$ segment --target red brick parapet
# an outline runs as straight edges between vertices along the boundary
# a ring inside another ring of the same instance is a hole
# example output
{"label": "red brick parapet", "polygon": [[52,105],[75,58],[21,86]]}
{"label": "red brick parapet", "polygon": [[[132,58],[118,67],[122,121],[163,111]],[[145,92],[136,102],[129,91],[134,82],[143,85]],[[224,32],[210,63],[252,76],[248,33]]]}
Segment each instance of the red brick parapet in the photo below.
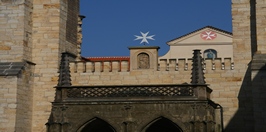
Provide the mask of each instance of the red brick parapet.
{"label": "red brick parapet", "polygon": [[88,57],[82,58],[86,61],[96,62],[105,61],[129,61],[130,59],[131,58],[127,56],[124,56],[120,57]]}
{"label": "red brick parapet", "polygon": [[104,68],[104,62],[110,62],[110,73],[112,70],[112,62],[114,61],[119,62],[119,71],[121,71],[122,63],[122,61],[124,61],[128,62],[128,67],[127,71],[129,71],[130,67],[130,57],[126,56],[121,56],[123,57],[85,57],[81,58],[84,60],[82,61],[87,61],[95,63],[96,62],[101,62],[101,67],[102,71],[101,69],[102,72]]}

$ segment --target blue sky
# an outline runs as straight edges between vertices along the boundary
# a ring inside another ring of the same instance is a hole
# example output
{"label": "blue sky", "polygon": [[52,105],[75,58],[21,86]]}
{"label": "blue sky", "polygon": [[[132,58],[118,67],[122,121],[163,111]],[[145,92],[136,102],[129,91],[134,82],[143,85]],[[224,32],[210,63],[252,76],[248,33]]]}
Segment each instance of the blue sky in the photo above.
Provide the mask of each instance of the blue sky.
{"label": "blue sky", "polygon": [[82,56],[86,57],[105,56],[129,56],[128,46],[141,46],[140,41],[134,41],[135,37],[134,35],[141,35],[140,32],[150,32],[149,35],[155,35],[154,40],[149,40],[149,46],[160,46],[159,54],[160,56],[166,54],[170,47],[165,43],[168,41],[206,26],[212,26],[227,31],[232,32],[231,1],[232,0],[80,0],[80,14],[86,16],[82,24],[83,31]]}

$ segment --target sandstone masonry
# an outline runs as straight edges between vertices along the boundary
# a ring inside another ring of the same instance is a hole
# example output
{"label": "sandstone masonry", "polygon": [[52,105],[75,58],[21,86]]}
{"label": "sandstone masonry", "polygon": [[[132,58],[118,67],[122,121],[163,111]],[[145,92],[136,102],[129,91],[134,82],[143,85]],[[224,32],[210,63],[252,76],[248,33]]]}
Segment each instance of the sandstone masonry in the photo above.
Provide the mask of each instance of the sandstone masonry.
{"label": "sandstone masonry", "polygon": [[[120,66],[119,62],[113,62],[111,73],[109,63],[95,63],[74,61],[79,53],[78,30],[79,0],[0,0],[0,56],[1,54],[0,64],[0,131],[7,132],[12,131],[39,132],[46,131],[46,125],[47,121],[51,112],[51,102],[54,101],[55,91],[53,87],[57,85],[59,63],[62,52],[68,52],[72,54],[70,66],[71,72],[72,85],[122,85],[145,84],[181,84],[190,82],[191,67],[191,61],[188,61],[187,70],[183,59],[178,62],[180,67],[176,71],[175,62],[171,62],[167,68],[166,62],[157,62],[161,65],[159,70],[132,70],[128,71],[128,62],[123,61]],[[205,73],[206,81],[213,90],[211,95],[211,99],[223,107],[223,115],[225,131],[255,131],[257,132],[266,130],[265,97],[265,56],[266,52],[265,48],[266,36],[265,30],[266,26],[265,17],[265,0],[232,0],[232,11],[234,66],[231,65],[231,60],[225,60],[225,67],[223,70],[220,60],[215,60],[215,66],[211,60],[206,60],[206,68]],[[148,106],[151,108],[160,108],[153,106]],[[12,70],[7,72],[8,68]]]}

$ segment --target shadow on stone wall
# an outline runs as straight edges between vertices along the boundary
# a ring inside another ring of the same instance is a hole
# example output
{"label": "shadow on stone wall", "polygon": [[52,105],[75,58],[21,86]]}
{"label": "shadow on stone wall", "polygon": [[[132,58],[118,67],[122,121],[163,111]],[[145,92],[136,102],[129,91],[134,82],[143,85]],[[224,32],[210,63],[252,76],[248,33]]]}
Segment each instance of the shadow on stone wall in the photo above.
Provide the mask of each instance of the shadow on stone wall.
{"label": "shadow on stone wall", "polygon": [[[258,110],[262,106],[266,103],[258,105],[259,103],[257,102],[262,102],[266,100],[262,98],[261,98],[258,93],[266,93],[266,89],[259,88],[264,85],[263,84],[265,72],[263,69],[257,69],[256,73],[254,73],[252,66],[255,63],[261,63],[260,59],[254,62],[254,55],[257,51],[257,36],[256,23],[257,25],[256,16],[256,0],[250,0],[250,44],[251,50],[252,60],[253,61],[248,64],[248,68],[243,79],[243,82],[240,88],[238,96],[239,105],[238,110],[232,118],[225,129],[226,132],[243,131],[256,131],[256,125],[259,120],[255,117]],[[256,75],[252,80],[252,74],[256,74]],[[263,119],[266,119],[264,115]]]}
{"label": "shadow on stone wall", "polygon": [[254,54],[255,52],[256,54],[257,48],[257,29],[256,25],[257,21],[256,20],[256,0],[250,0],[250,31],[251,37],[250,35],[251,39],[251,51],[253,56]]}
{"label": "shadow on stone wall", "polygon": [[[265,67],[266,61],[266,54],[262,54],[258,55],[255,55],[254,58],[251,68],[252,68],[252,74],[257,75],[253,78],[252,82],[252,86],[253,104],[253,108],[254,122],[254,126],[255,132],[261,132],[266,130],[266,89],[266,65]],[[256,68],[260,67],[259,68],[259,69]]]}
{"label": "shadow on stone wall", "polygon": [[251,77],[251,69],[249,64],[249,67],[244,76],[242,86],[241,84],[240,90],[238,96],[239,105],[238,110],[225,129],[226,132],[246,131],[250,131],[250,132],[254,130],[253,127],[253,121],[254,123],[253,117],[253,113],[252,104],[253,104],[252,100],[252,96]]}
{"label": "shadow on stone wall", "polygon": [[[256,132],[261,131],[265,131],[266,129],[266,113],[265,115],[266,109],[266,105],[265,107],[266,101],[266,68],[265,64],[266,60],[266,54],[263,55],[259,54],[255,54],[253,58],[252,65],[249,65],[249,67],[246,73],[241,87],[238,96],[239,106],[238,110],[225,129],[226,132],[245,131]],[[252,75],[256,75],[253,78]]]}

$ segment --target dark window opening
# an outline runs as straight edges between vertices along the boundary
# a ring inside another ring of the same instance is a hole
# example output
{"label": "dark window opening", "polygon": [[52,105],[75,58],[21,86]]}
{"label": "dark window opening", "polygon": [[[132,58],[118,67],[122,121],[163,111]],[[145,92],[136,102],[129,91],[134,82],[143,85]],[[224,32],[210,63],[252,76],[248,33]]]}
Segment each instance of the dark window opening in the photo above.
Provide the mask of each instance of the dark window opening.
{"label": "dark window opening", "polygon": [[82,132],[116,132],[112,126],[106,122],[98,118],[95,118],[95,119],[86,125],[81,131]]}
{"label": "dark window opening", "polygon": [[204,58],[207,59],[213,59],[217,58],[217,51],[213,49],[208,49],[204,51]]}
{"label": "dark window opening", "polygon": [[162,118],[158,120],[157,121],[150,125],[148,129],[146,129],[146,132],[182,132],[182,129],[177,125],[173,122],[165,118]]}

